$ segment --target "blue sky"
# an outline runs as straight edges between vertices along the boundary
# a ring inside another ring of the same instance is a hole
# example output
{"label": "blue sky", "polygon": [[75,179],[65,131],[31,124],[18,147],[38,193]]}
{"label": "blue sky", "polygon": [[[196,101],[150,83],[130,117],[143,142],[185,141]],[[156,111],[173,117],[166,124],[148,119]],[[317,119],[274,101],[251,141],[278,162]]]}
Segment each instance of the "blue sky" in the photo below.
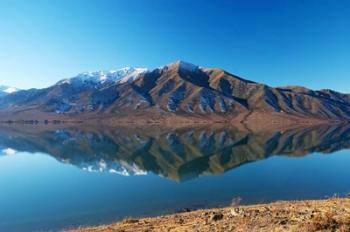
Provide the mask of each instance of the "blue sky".
{"label": "blue sky", "polygon": [[158,0],[89,0],[0,0],[0,84],[4,84],[24,88],[49,86],[60,79],[73,76],[84,71],[106,70],[130,66],[154,68],[179,59],[203,66],[220,67],[242,77],[274,86],[293,85],[301,85],[315,89],[328,88],[350,93],[350,2],[340,0],[334,1],[314,0],[278,0],[274,1],[224,0],[220,1]]}

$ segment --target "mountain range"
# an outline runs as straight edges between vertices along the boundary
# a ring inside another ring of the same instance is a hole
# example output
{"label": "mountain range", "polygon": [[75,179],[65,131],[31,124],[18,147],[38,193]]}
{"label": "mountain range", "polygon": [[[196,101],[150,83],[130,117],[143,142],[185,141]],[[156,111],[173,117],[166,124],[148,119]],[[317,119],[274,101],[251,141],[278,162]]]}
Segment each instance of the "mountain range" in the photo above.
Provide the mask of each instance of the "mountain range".
{"label": "mountain range", "polygon": [[141,68],[126,68],[105,72],[90,72],[82,73],[72,78],[62,80],[47,88],[12,91],[6,93],[6,88],[0,89],[0,121],[50,121],[54,120],[67,121],[86,121],[112,124],[135,123],[198,123],[219,122],[257,124],[261,125],[272,124],[288,124],[338,122],[350,122],[350,94],[345,94],[326,89],[316,91],[297,86],[280,87],[276,88],[263,84],[244,79],[218,68],[205,68],[182,61],[178,61],[152,70]]}

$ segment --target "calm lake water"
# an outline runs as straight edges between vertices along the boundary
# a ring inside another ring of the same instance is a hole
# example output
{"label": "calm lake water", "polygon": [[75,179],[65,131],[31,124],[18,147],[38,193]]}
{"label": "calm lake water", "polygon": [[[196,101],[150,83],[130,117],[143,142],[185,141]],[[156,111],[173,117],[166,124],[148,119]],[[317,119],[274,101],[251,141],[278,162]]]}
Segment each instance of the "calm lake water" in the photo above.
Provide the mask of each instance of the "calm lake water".
{"label": "calm lake water", "polygon": [[242,131],[232,128],[184,128],[180,129],[148,128],[135,129],[127,128],[96,128],[58,127],[2,125],[0,131],[0,231],[52,231],[79,226],[94,225],[111,222],[131,216],[135,217],[164,214],[189,209],[231,205],[233,201],[246,204],[293,199],[311,199],[322,198],[336,194],[347,195],[350,191],[350,126],[339,126],[296,129],[285,131],[257,132]]}

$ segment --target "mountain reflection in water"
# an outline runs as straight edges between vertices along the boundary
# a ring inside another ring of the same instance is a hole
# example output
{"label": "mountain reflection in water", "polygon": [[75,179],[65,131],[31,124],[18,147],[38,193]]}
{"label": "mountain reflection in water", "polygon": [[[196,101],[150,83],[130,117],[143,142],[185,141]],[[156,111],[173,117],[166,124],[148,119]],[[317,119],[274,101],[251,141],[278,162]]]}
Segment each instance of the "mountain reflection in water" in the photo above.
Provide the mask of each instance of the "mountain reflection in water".
{"label": "mountain reflection in water", "polygon": [[19,126],[6,126],[2,124],[0,134],[0,155],[12,154],[19,150],[31,153],[45,153],[51,155],[61,162],[74,165],[84,170],[91,171],[117,173],[123,175],[143,175],[149,172],[177,181],[183,181],[203,175],[217,175],[249,162],[265,159],[273,155],[302,156],[315,152],[330,153],[346,148],[350,148],[350,126],[337,125],[290,129],[283,131],[256,132],[240,130],[235,128],[190,128],[168,129],[156,127],[151,127],[138,129],[134,128],[115,128],[69,127],[65,128],[61,127],[53,128],[27,125]]}

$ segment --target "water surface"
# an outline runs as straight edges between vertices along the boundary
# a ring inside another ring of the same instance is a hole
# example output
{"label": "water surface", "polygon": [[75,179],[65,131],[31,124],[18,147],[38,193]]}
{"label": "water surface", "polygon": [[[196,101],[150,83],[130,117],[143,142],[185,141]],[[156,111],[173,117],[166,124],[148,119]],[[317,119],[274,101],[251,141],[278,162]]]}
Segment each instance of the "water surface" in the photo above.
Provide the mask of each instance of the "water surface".
{"label": "water surface", "polygon": [[153,128],[102,128],[74,127],[14,126],[9,125],[0,127],[0,231],[20,231],[55,230],[83,225],[93,225],[110,222],[130,216],[145,216],[176,212],[188,208],[194,209],[207,207],[226,206],[238,201],[244,204],[267,202],[277,200],[322,198],[336,194],[344,195],[350,192],[350,150],[350,130],[348,126],[331,126],[293,129],[285,131],[256,132],[239,130],[234,128],[187,128],[175,129]]}

